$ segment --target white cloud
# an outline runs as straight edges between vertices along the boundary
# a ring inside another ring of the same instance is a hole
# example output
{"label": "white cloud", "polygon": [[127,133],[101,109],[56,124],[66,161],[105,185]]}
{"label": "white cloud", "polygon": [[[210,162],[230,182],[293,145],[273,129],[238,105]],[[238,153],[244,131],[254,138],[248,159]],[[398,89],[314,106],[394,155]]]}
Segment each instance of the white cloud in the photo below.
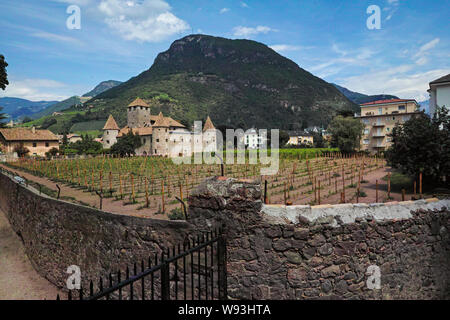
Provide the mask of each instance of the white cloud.
{"label": "white cloud", "polygon": [[434,39],[421,46],[418,51],[413,57],[414,62],[419,65],[423,65],[427,63],[428,61],[427,55],[428,55],[430,50],[434,48],[440,41],[439,37]]}
{"label": "white cloud", "polygon": [[242,2],[240,3],[241,7],[245,8],[249,8],[249,6],[244,2]]}
{"label": "white cloud", "polygon": [[48,101],[58,100],[62,100],[66,99],[72,95],[69,93],[72,88],[65,84],[57,81],[46,79],[29,79],[17,80],[11,79],[9,84],[4,91],[0,91],[0,96],[16,97],[26,99],[33,101],[47,100]]}
{"label": "white cloud", "polygon": [[291,51],[300,51],[298,50],[313,48],[311,47],[305,47],[293,45],[283,44],[279,44],[277,45],[273,45],[269,47],[278,52]]}
{"label": "white cloud", "polygon": [[186,31],[190,28],[188,23],[177,17],[171,12],[171,8],[169,4],[162,0],[149,0],[135,1],[113,0],[102,0],[98,7],[101,13],[105,16],[104,20],[108,26],[122,36],[125,40],[136,40],[140,42],[158,42],[163,40],[170,36]]}
{"label": "white cloud", "polygon": [[60,35],[46,32],[42,31],[38,31],[31,34],[31,36],[57,42],[65,42],[73,44],[83,44],[81,41],[75,38]]}
{"label": "white cloud", "polygon": [[228,8],[223,8],[220,10],[220,14],[223,14],[230,11],[230,9]]}
{"label": "white cloud", "polygon": [[84,6],[89,4],[93,1],[91,0],[54,0],[52,1],[66,3],[70,5],[75,5]]}
{"label": "white cloud", "polygon": [[395,95],[401,98],[413,98],[420,102],[429,99],[427,92],[430,82],[446,74],[450,73],[450,69],[436,69],[423,72],[410,72],[414,70],[414,65],[404,65],[372,73],[367,73],[342,79],[337,82],[343,86],[357,92],[368,94],[380,94],[382,93]]}
{"label": "white cloud", "polygon": [[258,26],[254,28],[250,27],[238,26],[233,29],[233,32],[234,36],[240,36],[247,37],[252,35],[256,35],[261,33],[266,34],[269,32],[274,32],[279,31],[266,26]]}

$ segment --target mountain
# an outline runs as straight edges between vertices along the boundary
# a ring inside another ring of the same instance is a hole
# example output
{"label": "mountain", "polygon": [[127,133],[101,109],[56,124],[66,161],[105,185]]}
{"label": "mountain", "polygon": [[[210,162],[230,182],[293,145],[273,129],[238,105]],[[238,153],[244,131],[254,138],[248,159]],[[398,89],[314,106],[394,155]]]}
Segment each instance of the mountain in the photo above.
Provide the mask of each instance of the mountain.
{"label": "mountain", "polygon": [[216,126],[221,125],[244,128],[248,127],[289,129],[297,126],[326,125],[337,111],[343,109],[357,111],[359,107],[350,101],[332,85],[306,71],[290,60],[282,56],[264,44],[248,40],[234,40],[204,35],[190,35],[173,42],[168,50],[159,54],[149,69],[125,82],[94,97],[89,103],[104,114],[112,114],[122,127],[126,122],[126,106],[138,96],[151,104],[152,115],[161,111],[166,115],[190,124],[195,120],[201,120],[210,115]]}
{"label": "mountain", "polygon": [[33,114],[32,118],[36,119],[53,114],[54,112],[58,112],[69,108],[74,105],[79,105],[89,100],[89,99],[118,85],[123,82],[112,80],[107,80],[109,81],[104,81],[97,85],[94,89],[83,95],[81,97],[77,96],[73,96],[67,99],[50,106],[50,107],[37,113]]}
{"label": "mountain", "polygon": [[32,101],[24,99],[11,97],[2,97],[0,100],[0,106],[3,107],[2,112],[8,114],[10,118],[15,119],[22,118],[26,116],[29,116],[46,108],[58,102],[59,101]]}
{"label": "mountain", "polygon": [[97,85],[94,89],[83,95],[83,97],[94,97],[101,93],[102,93],[122,83],[121,81],[109,80],[108,81],[104,81]]}
{"label": "mountain", "polygon": [[334,86],[343,94],[350,100],[356,104],[361,104],[375,101],[379,100],[398,99],[399,99],[397,96],[381,94],[379,95],[367,95],[356,92],[350,91],[350,90],[346,88],[333,83],[332,85]]}
{"label": "mountain", "polygon": [[61,111],[70,107],[74,105],[79,104],[81,103],[81,99],[77,96],[74,96],[67,99],[57,103],[50,106],[45,109],[33,114],[31,117],[34,119],[39,119],[39,118],[53,114],[55,112]]}

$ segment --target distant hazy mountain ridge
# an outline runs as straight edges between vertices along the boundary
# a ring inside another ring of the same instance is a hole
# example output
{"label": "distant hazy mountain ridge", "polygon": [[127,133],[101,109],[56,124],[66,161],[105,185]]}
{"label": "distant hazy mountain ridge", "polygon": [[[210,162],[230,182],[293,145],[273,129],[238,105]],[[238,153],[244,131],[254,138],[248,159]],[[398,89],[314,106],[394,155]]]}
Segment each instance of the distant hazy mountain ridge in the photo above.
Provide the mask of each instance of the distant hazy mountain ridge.
{"label": "distant hazy mountain ridge", "polygon": [[356,92],[351,91],[348,89],[333,83],[332,85],[334,86],[350,100],[355,103],[357,104],[361,104],[375,101],[379,100],[398,99],[399,99],[397,96],[391,95],[382,94],[378,95],[367,95]]}
{"label": "distant hazy mountain ridge", "polygon": [[108,81],[104,81],[97,85],[94,89],[83,95],[83,97],[94,97],[101,93],[102,93],[122,83],[121,81],[109,80]]}
{"label": "distant hazy mountain ridge", "polygon": [[46,108],[58,102],[59,101],[32,101],[25,99],[10,97],[2,97],[0,100],[0,104],[3,108],[2,112],[7,114],[13,119],[17,119],[21,117],[29,116]]}

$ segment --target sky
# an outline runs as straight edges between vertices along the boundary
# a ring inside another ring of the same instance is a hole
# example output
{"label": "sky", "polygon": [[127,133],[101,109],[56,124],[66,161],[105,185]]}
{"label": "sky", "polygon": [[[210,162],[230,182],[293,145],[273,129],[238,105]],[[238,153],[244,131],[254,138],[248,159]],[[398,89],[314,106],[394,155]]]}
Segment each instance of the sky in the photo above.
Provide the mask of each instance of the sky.
{"label": "sky", "polygon": [[[159,52],[167,50],[173,41],[189,34],[205,34],[235,39],[249,39],[261,42],[297,63],[300,67],[329,82],[336,83],[354,91],[367,94],[392,94],[404,98],[415,98],[418,102],[428,99],[428,82],[450,73],[450,0],[271,0],[224,1],[219,0],[1,0],[0,5],[0,52],[9,64],[7,70],[10,84],[5,91],[0,91],[0,96],[18,97],[31,100],[62,100],[74,95],[83,95],[103,80],[116,80],[125,81],[149,68]],[[374,6],[380,9],[379,20],[371,18],[376,11],[367,10]],[[74,18],[74,6],[79,9],[79,29]],[[368,28],[368,19],[371,24],[379,22],[379,28]]]}

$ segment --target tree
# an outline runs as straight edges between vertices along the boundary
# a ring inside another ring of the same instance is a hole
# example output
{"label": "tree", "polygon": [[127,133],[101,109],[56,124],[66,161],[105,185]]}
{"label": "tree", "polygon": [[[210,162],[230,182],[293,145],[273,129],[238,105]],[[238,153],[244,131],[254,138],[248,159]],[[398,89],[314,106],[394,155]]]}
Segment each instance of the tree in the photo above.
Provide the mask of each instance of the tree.
{"label": "tree", "polygon": [[5,114],[1,112],[3,109],[4,108],[0,106],[0,128],[4,128],[6,125],[3,121],[4,119],[8,119],[7,118],[6,114]]}
{"label": "tree", "polygon": [[364,125],[357,119],[350,117],[344,117],[340,115],[332,120],[328,127],[327,131],[332,134],[331,145],[333,147],[338,147],[341,152],[346,153],[351,153],[355,151],[360,145],[360,141],[363,133]]}
{"label": "tree", "polygon": [[8,65],[3,55],[0,55],[0,88],[5,91],[6,85],[9,85],[9,81],[8,83],[6,68]]}
{"label": "tree", "polygon": [[26,116],[22,119],[22,123],[27,123],[33,121],[33,119],[28,116]]}
{"label": "tree", "polygon": [[282,130],[280,130],[279,133],[279,146],[281,147],[285,146],[287,142],[288,142],[290,138],[288,133]]}
{"label": "tree", "polygon": [[54,147],[52,148],[47,152],[45,154],[47,158],[49,158],[53,156],[56,156],[59,152],[60,151],[56,148]]}
{"label": "tree", "polygon": [[325,146],[324,140],[321,133],[319,133],[313,132],[312,134],[314,143],[314,147],[317,148],[324,148]]}
{"label": "tree", "polygon": [[[9,83],[7,79],[7,75],[6,68],[8,65],[3,55],[0,55],[0,87],[3,91],[4,90],[6,89],[6,85],[10,84]],[[3,109],[0,105],[0,128],[1,128],[5,127],[5,123],[2,121],[7,118],[5,114],[1,112]]]}
{"label": "tree", "polygon": [[23,157],[25,156],[30,152],[29,149],[25,147],[23,143],[18,144],[20,145],[16,145],[13,151],[17,153],[18,157],[22,158]]}
{"label": "tree", "polygon": [[82,139],[74,143],[70,143],[68,146],[69,149],[73,149],[77,151],[77,154],[98,154],[102,152],[103,148],[102,144],[96,141],[94,141],[93,137],[92,137],[87,134],[81,136]]}
{"label": "tree", "polygon": [[390,165],[401,170],[410,175],[416,177],[422,172],[424,178],[438,183],[441,179],[447,182],[450,177],[450,117],[446,108],[437,108],[436,115],[432,118],[422,113],[402,124],[397,124],[388,136],[392,138],[392,144],[386,153],[386,157]]}
{"label": "tree", "polygon": [[142,146],[142,144],[141,140],[138,135],[136,135],[130,130],[126,135],[118,139],[118,140],[111,148],[111,153],[116,155],[125,156],[130,155],[134,155],[136,149]]}

